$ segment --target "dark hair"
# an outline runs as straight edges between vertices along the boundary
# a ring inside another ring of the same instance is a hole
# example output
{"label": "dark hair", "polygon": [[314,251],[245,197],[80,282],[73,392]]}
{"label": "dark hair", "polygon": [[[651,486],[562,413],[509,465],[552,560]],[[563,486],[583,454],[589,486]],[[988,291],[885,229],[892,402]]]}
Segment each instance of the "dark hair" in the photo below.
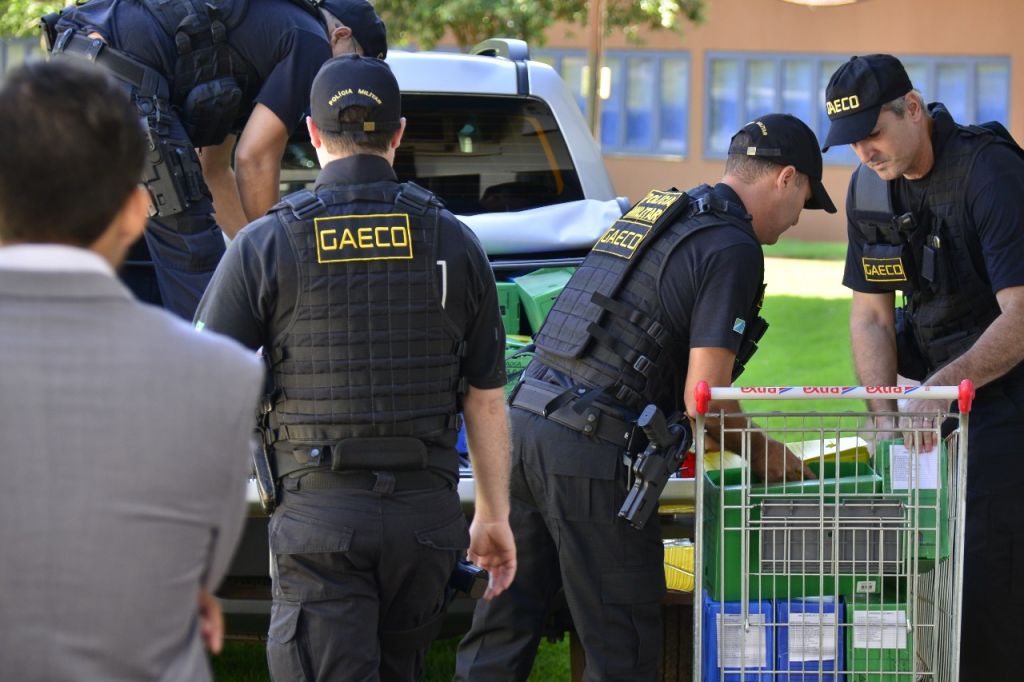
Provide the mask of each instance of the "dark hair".
{"label": "dark hair", "polygon": [[59,57],[47,61],[33,60],[8,73],[0,88],[0,128],[5,136],[0,148],[0,241],[40,243],[48,242],[84,246],[91,245],[102,235],[142,176],[146,145],[138,114],[121,85],[99,67],[74,58]]}
{"label": "dark hair", "polygon": [[[328,151],[337,154],[356,154],[366,152],[380,154],[386,153],[395,130],[385,130],[369,132],[333,132],[319,131]],[[366,119],[368,108],[363,106],[355,105],[344,108],[339,114],[339,122],[344,123],[363,123]]]}

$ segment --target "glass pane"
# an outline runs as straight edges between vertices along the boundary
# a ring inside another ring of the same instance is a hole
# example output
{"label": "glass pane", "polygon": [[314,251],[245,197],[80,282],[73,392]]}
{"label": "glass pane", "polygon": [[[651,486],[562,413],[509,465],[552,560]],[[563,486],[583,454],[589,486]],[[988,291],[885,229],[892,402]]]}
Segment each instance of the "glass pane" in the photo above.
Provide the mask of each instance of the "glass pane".
{"label": "glass pane", "polygon": [[967,65],[962,63],[954,64],[939,64],[936,74],[936,99],[945,104],[950,113],[956,121],[963,123],[970,123],[974,122],[968,112],[968,72]]}
{"label": "glass pane", "polygon": [[629,58],[628,63],[628,72],[626,106],[626,134],[625,145],[632,147],[651,147],[653,140],[653,117],[655,61],[651,58]]}
{"label": "glass pane", "polygon": [[804,61],[784,61],[783,69],[782,110],[799,118],[810,125],[813,120],[814,104],[812,99],[813,87],[813,63]]}
{"label": "glass pane", "polygon": [[765,114],[773,112],[775,108],[775,62],[762,60],[750,60],[747,66],[746,118],[751,120]]}
{"label": "glass pane", "polygon": [[912,84],[922,95],[925,103],[936,99],[935,88],[928,81],[928,68],[926,63],[904,61],[903,63]]}
{"label": "glass pane", "polygon": [[578,104],[585,115],[587,107],[586,102],[586,76],[587,72],[586,67],[586,58],[583,56],[564,56],[561,62],[561,75]]}
{"label": "glass pane", "polygon": [[660,133],[657,153],[670,154],[685,154],[687,150],[687,135],[688,129],[687,112],[689,80],[689,65],[687,60],[666,58],[662,60],[660,110]]}
{"label": "glass pane", "polygon": [[605,66],[610,72],[610,90],[608,98],[601,101],[601,142],[604,147],[619,147],[622,130],[622,95],[624,88],[622,59],[605,57]]}
{"label": "glass pane", "polygon": [[985,122],[995,120],[1007,124],[1009,117],[1009,70],[1007,64],[978,64],[976,74],[976,113],[975,122]]}
{"label": "glass pane", "polygon": [[713,59],[711,65],[711,82],[710,93],[711,97],[710,118],[708,122],[708,152],[727,154],[730,138],[740,126],[739,115],[740,70],[738,61],[733,59]]}

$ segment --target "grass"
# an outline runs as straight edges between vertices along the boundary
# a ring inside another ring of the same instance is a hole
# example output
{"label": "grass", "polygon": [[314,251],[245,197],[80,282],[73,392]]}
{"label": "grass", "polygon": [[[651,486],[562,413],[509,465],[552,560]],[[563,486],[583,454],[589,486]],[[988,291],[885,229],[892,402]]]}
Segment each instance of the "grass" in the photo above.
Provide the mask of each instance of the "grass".
{"label": "grass", "polygon": [[[747,386],[848,385],[855,383],[850,351],[848,330],[849,300],[813,299],[781,296],[766,298],[763,315],[771,323],[758,352],[736,385]],[[268,680],[262,643],[229,642],[222,655],[213,660],[215,679],[221,682],[263,682]],[[568,638],[556,643],[542,641],[531,679],[537,682],[569,679],[569,647]],[[857,400],[769,401],[743,401],[744,409],[752,412],[781,411],[789,412],[863,410],[863,403]],[[436,641],[428,654],[424,682],[450,681],[454,668],[454,658],[458,637]]]}
{"label": "grass", "polygon": [[[265,661],[265,644],[256,642],[244,641],[231,641],[226,643],[223,653],[211,660],[215,680],[219,682],[270,682]],[[569,638],[553,643],[542,639],[530,678],[530,682],[548,682],[554,680],[566,680],[570,679],[569,654]],[[454,672],[455,652],[459,637],[434,641],[428,654],[421,682],[449,682]]]}
{"label": "grass", "polygon": [[763,250],[766,256],[773,257],[821,260],[844,260],[846,253],[846,242],[813,242],[793,240],[787,240],[783,238],[780,242],[774,245],[765,246]]}

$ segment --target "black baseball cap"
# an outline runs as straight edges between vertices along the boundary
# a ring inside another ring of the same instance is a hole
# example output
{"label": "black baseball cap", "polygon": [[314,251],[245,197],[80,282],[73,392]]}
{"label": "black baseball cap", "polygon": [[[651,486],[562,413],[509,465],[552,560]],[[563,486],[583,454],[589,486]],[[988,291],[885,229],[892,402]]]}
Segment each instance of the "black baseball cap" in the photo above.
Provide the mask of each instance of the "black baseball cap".
{"label": "black baseball cap", "polygon": [[831,124],[821,151],[826,151],[832,146],[850,144],[866,138],[877,123],[881,108],[885,104],[910,92],[913,86],[901,62],[890,54],[874,54],[863,56],[855,56],[836,70],[826,88],[826,112]]}
{"label": "black baseball cap", "polygon": [[[365,132],[397,130],[400,126],[401,112],[401,97],[398,83],[387,64],[383,60],[352,54],[332,58],[324,63],[313,81],[310,97],[311,115],[318,129],[328,132]],[[344,109],[355,105],[368,107],[364,122],[340,123],[339,116]]]}
{"label": "black baseball cap", "polygon": [[[797,117],[787,114],[773,113],[761,117],[747,124],[733,136],[728,153],[732,155],[741,155],[761,158],[783,166],[791,165],[810,179],[812,195],[805,205],[806,209],[822,209],[829,213],[836,213],[836,208],[822,183],[822,160],[817,139],[812,130]],[[747,132],[754,144],[747,145],[736,142],[736,136]]]}
{"label": "black baseball cap", "polygon": [[387,40],[386,27],[384,23],[367,0],[318,0],[318,5],[329,12],[345,25],[351,29],[356,40],[362,48],[365,56],[384,60],[387,54]]}

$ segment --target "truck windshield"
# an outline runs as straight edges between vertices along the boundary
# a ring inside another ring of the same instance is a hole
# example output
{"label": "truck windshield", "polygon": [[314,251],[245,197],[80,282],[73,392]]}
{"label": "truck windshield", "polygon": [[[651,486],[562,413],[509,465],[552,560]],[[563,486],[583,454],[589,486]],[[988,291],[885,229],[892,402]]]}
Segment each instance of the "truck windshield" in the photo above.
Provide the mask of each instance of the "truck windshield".
{"label": "truck windshield", "polygon": [[[583,199],[583,193],[567,147],[549,107],[541,101],[521,98],[430,94],[419,95],[403,94],[403,113],[407,120],[406,133],[396,155],[395,169],[399,179],[412,181],[434,192],[454,214],[467,215],[489,212],[515,211]],[[316,159],[304,129],[291,140],[282,169],[282,181],[293,191],[316,177]]]}

